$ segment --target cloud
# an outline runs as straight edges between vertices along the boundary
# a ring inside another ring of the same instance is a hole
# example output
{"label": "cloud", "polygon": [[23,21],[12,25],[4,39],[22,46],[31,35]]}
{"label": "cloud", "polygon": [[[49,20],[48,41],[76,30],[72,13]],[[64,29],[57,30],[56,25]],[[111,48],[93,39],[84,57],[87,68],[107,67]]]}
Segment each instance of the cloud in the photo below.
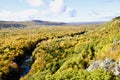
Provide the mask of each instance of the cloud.
{"label": "cloud", "polygon": [[66,8],[66,5],[64,3],[66,2],[63,0],[55,0],[51,2],[50,1],[49,7],[50,5],[51,10],[56,13],[60,13],[65,12]]}
{"label": "cloud", "polygon": [[96,11],[90,11],[92,12],[88,13],[90,16],[94,15],[93,16],[101,15]]}
{"label": "cloud", "polygon": [[[117,16],[119,16],[120,12],[120,11],[97,11],[91,11],[92,15],[91,14],[83,15],[85,16],[81,15],[76,15],[76,10],[67,7],[66,11],[64,13],[60,14],[50,13],[50,11],[44,10],[43,11],[36,9],[31,9],[25,10],[18,12],[13,12],[6,10],[0,10],[0,16],[1,20],[9,20],[16,21],[31,20],[35,20],[33,19],[41,20],[56,21],[68,22],[72,21],[70,22],[77,21],[81,21],[79,20],[84,21],[95,21],[97,20],[102,21],[107,20],[111,20],[111,18],[113,18]],[[96,15],[96,14],[96,12],[97,12],[97,14],[100,14],[98,15]]]}
{"label": "cloud", "polygon": [[77,12],[76,10],[70,7],[65,4],[65,0],[48,0],[50,1],[46,0],[42,1],[44,0],[26,0],[23,2],[26,2],[30,5],[34,7],[29,9],[24,10],[26,9],[19,11],[11,11],[3,9],[4,10],[0,10],[0,19],[3,20],[9,20],[16,21],[31,20],[37,19],[40,20],[44,20],[57,21],[61,21],[63,18],[65,22],[66,19],[66,21],[71,19],[72,18],[76,16],[76,12]]}
{"label": "cloud", "polygon": [[76,10],[69,7],[70,6],[65,5],[65,0],[53,0],[55,1],[51,1],[49,4],[50,8],[50,11],[48,11],[52,13],[51,14],[59,16],[73,17],[75,17],[76,13]]}
{"label": "cloud", "polygon": [[120,12],[120,11],[108,10],[102,11],[104,10],[100,11],[92,11],[89,13],[88,14],[88,18],[90,16],[96,20],[111,20],[111,18],[113,18],[117,16],[119,16]]}
{"label": "cloud", "polygon": [[75,17],[76,15],[76,10],[68,7],[67,8],[65,12],[66,16],[71,17]]}
{"label": "cloud", "polygon": [[28,9],[30,10],[26,10],[19,12],[13,12],[5,10],[2,10],[0,14],[0,18],[3,20],[17,20],[15,21],[24,20],[28,20],[39,17],[38,15],[41,13],[37,10],[33,9]]}
{"label": "cloud", "polygon": [[44,5],[45,4],[43,0],[26,0],[26,2],[30,5],[34,7],[38,7]]}

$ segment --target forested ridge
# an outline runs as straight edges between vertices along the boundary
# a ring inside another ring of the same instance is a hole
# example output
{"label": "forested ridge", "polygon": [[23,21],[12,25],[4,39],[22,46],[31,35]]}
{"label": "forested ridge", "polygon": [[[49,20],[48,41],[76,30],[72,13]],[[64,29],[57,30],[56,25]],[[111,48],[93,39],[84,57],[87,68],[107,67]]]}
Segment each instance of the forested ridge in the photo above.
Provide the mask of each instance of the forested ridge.
{"label": "forested ridge", "polygon": [[[73,80],[119,80],[120,78],[119,76],[120,74],[116,75],[110,70],[105,70],[104,68],[100,67],[100,68],[88,71],[89,66],[96,61],[101,60],[106,60],[106,58],[108,58],[114,60],[115,62],[119,62],[120,54],[120,22],[119,18],[115,18],[109,22],[99,25],[90,25],[70,26],[63,26],[43,27],[23,28],[9,28],[1,29],[0,32],[0,80],[52,80],[66,80],[64,79]],[[24,62],[24,60],[27,56],[31,56],[30,63],[27,65],[29,65],[31,69],[30,70],[25,76],[21,76],[22,73],[21,66]]]}

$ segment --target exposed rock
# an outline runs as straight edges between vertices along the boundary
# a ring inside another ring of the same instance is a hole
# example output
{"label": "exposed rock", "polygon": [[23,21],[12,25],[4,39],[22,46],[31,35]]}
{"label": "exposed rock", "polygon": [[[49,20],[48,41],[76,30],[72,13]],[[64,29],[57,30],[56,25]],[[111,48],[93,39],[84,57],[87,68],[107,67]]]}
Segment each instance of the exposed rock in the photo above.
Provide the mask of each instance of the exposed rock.
{"label": "exposed rock", "polygon": [[109,58],[104,59],[106,60],[99,60],[92,63],[86,70],[89,71],[94,70],[100,68],[102,68],[106,71],[111,71],[115,76],[119,76],[120,78],[120,60],[119,62],[115,62],[115,61]]}
{"label": "exposed rock", "polygon": [[87,69],[87,71],[89,71],[94,70],[99,68],[101,63],[103,62],[101,61],[96,61],[92,63]]}
{"label": "exposed rock", "polygon": [[114,69],[114,73],[113,71],[114,75],[115,75],[120,77],[120,60],[118,63],[117,61],[115,68]]}

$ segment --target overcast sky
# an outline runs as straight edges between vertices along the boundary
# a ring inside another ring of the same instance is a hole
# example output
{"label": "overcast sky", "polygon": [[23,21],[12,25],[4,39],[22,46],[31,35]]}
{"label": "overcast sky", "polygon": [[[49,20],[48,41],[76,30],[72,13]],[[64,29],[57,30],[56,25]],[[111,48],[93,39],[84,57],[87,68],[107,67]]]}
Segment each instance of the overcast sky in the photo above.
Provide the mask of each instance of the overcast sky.
{"label": "overcast sky", "polygon": [[120,0],[0,0],[0,20],[11,20],[15,21],[24,20],[41,20],[50,21],[67,22],[80,22],[97,21],[104,21],[109,20],[114,17],[119,16],[120,16]]}

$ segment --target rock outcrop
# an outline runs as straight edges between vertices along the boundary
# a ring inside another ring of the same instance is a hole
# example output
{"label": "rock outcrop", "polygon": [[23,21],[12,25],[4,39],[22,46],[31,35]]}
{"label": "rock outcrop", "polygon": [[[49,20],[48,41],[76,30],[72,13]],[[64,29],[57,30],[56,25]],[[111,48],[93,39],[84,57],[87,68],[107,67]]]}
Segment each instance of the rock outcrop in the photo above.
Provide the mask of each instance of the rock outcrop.
{"label": "rock outcrop", "polygon": [[99,68],[102,68],[106,71],[110,71],[116,76],[120,77],[120,61],[117,62],[109,58],[104,59],[106,60],[99,60],[92,63],[86,70],[88,71],[95,70]]}

